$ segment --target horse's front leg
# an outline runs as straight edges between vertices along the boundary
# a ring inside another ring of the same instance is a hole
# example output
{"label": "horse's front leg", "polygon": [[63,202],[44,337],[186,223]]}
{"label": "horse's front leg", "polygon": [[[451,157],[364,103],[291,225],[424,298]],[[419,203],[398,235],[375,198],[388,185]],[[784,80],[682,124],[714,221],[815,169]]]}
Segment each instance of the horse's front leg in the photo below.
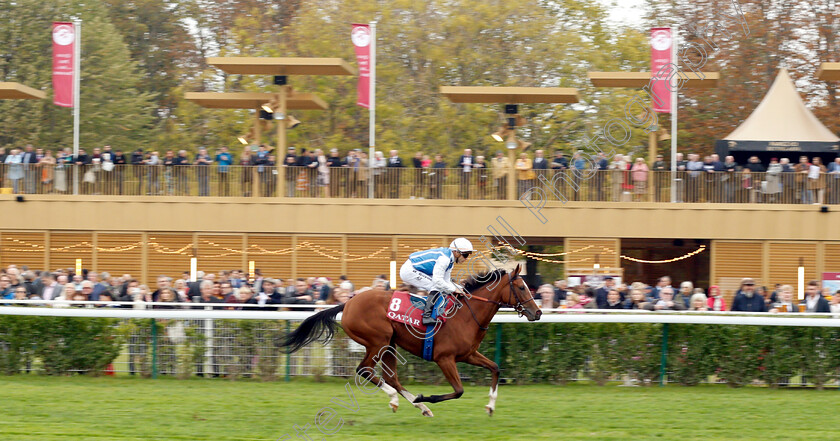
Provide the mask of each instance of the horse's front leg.
{"label": "horse's front leg", "polygon": [[486,368],[491,371],[492,377],[491,386],[489,395],[490,399],[489,403],[484,407],[490,417],[492,416],[495,410],[495,404],[497,396],[497,391],[500,371],[497,364],[489,359],[481,353],[474,352],[463,361],[469,364]]}
{"label": "horse's front leg", "polygon": [[428,397],[424,397],[422,394],[417,396],[414,401],[414,403],[425,402],[435,403],[452,399],[460,398],[464,392],[454,357],[450,357],[436,361],[448,381],[455,391],[452,393],[441,395],[432,395]]}

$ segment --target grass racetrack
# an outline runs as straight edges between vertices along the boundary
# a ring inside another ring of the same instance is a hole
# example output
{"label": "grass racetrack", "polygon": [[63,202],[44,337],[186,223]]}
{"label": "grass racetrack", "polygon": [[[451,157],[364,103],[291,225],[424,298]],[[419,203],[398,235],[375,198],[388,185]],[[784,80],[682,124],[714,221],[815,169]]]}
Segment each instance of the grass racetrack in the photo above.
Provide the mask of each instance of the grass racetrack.
{"label": "grass racetrack", "polygon": [[[426,419],[402,397],[398,413],[391,413],[385,393],[362,394],[349,379],[359,408],[354,412],[330,400],[334,397],[352,407],[352,401],[344,387],[347,381],[332,378],[323,384],[301,379],[289,383],[198,379],[191,380],[122,378],[56,377],[21,375],[0,378],[1,415],[0,441],[107,440],[257,440],[299,439],[293,426],[310,424],[308,435],[312,440],[402,439],[478,439],[649,440],[836,440],[840,435],[830,422],[840,395],[836,390],[772,390],[761,388],[732,389],[725,386],[627,388],[578,384],[567,386],[500,386],[495,416],[489,418],[484,411],[489,388],[468,385],[462,399],[429,405],[436,417]],[[324,435],[314,427],[315,415],[327,405],[336,410],[337,416],[327,427],[334,427],[340,416],[344,422],[336,434]],[[449,385],[432,386],[417,384],[406,386],[415,394],[449,393]]]}

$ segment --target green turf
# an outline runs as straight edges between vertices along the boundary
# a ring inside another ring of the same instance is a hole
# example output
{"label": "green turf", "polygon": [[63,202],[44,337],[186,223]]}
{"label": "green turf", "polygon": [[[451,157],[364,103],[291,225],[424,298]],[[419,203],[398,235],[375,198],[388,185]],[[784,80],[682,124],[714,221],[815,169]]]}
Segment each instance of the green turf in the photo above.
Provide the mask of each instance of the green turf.
{"label": "green turf", "polygon": [[[731,389],[725,386],[624,388],[616,386],[573,385],[569,386],[501,386],[496,415],[490,418],[484,412],[488,391],[486,387],[467,387],[462,399],[431,405],[435,418],[424,418],[403,399],[396,415],[389,410],[385,393],[365,395],[353,386],[359,409],[355,412],[330,402],[333,396],[348,402],[343,380],[332,379],[322,384],[300,379],[290,383],[196,379],[183,381],[168,379],[21,376],[0,377],[0,441],[27,440],[47,441],[58,440],[277,440],[287,433],[296,440],[293,425],[312,424],[318,411],[328,405],[337,411],[344,424],[336,434],[323,436],[312,425],[308,431],[313,440],[399,439],[411,440],[478,439],[482,440],[519,438],[577,440],[836,440],[840,436],[831,422],[840,394],[837,390],[772,390],[761,388]],[[409,391],[426,394],[450,392],[448,386],[410,385]]]}

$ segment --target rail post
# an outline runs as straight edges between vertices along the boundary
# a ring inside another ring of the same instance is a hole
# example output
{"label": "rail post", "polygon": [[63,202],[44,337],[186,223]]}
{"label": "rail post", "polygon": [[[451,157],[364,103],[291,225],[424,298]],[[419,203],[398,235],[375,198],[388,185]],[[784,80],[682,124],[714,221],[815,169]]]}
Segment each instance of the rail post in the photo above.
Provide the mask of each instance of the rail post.
{"label": "rail post", "polygon": [[502,335],[502,324],[497,322],[496,327],[495,352],[494,361],[501,369],[501,351],[502,347],[501,343]]}
{"label": "rail post", "polygon": [[[291,355],[287,350],[286,352],[286,364],[285,381],[288,382],[290,381],[291,359]],[[291,331],[290,321],[286,319],[286,334],[288,335]]]}
{"label": "rail post", "polygon": [[660,365],[660,374],[659,385],[664,387],[665,383],[665,378],[667,367],[667,361],[668,339],[669,323],[663,323],[662,334],[661,358]]}
{"label": "rail post", "polygon": [[151,329],[152,349],[152,378],[157,380],[158,372],[157,352],[158,346],[158,337],[157,332],[156,319],[152,318],[150,320]]}

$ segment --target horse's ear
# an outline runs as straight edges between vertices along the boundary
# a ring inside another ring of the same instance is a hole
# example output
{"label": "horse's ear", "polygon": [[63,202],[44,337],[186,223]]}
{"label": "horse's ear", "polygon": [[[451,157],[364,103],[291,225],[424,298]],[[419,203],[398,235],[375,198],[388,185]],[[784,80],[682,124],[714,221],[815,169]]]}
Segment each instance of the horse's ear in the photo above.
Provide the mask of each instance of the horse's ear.
{"label": "horse's ear", "polygon": [[521,264],[517,264],[516,268],[515,268],[513,273],[512,275],[514,278],[518,276],[521,270]]}

